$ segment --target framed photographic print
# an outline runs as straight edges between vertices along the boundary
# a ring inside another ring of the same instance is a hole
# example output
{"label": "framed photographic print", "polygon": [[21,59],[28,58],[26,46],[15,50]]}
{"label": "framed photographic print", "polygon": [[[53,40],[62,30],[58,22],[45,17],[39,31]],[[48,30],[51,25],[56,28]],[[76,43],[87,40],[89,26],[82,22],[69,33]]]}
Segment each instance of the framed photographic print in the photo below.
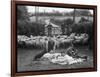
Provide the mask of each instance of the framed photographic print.
{"label": "framed photographic print", "polygon": [[41,2],[21,1],[12,1],[11,4],[11,19],[12,17],[11,24],[11,75],[12,77],[19,76],[34,75],[51,74],[64,73],[83,72],[97,71],[97,6],[95,5],[84,5],[55,3]]}

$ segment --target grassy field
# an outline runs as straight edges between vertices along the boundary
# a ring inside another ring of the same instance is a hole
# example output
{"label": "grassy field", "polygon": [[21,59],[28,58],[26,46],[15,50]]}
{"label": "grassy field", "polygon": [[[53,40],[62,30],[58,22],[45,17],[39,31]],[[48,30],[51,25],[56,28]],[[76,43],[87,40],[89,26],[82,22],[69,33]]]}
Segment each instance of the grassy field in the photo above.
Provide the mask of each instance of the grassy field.
{"label": "grassy field", "polygon": [[[39,20],[43,20],[52,18],[58,20],[62,20],[70,18],[73,19],[73,17],[69,16],[39,16],[38,18]],[[30,20],[31,22],[35,21],[35,16],[31,17],[30,16]],[[77,24],[81,18],[80,16],[78,18],[77,16],[75,20]],[[93,21],[93,17],[89,17],[89,20],[92,21]],[[85,18],[87,18],[86,16]]]}
{"label": "grassy field", "polygon": [[[46,61],[42,60],[38,61],[33,61],[34,56],[42,50],[28,49],[18,49],[17,54],[17,70],[18,72],[25,71],[32,71],[45,70],[60,69],[69,69],[73,68],[71,69],[78,68],[82,68],[93,67],[93,58],[92,54],[93,56],[92,50],[87,49],[89,48],[83,47],[78,47],[77,49],[79,50],[79,54],[82,55],[87,55],[88,56],[88,60],[86,62],[73,64],[71,65],[62,65],[50,63],[51,62],[44,60]],[[56,52],[60,52],[66,49],[58,49],[60,50],[56,50]]]}

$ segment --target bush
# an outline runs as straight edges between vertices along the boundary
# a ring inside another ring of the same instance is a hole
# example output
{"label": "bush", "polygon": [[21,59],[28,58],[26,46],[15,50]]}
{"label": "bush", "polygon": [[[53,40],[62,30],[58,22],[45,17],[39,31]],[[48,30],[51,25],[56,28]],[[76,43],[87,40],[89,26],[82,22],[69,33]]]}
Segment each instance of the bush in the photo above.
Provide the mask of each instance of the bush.
{"label": "bush", "polygon": [[85,18],[85,17],[81,17],[81,20],[80,18],[79,23],[85,22],[89,22],[90,21]]}
{"label": "bush", "polygon": [[73,20],[70,18],[66,19],[64,21],[65,26],[66,25],[72,25],[73,24]]}
{"label": "bush", "polygon": [[90,48],[92,47],[93,37],[93,23],[91,22],[81,22],[83,23],[78,23],[72,26],[72,32],[75,33],[79,34],[83,33],[87,33],[89,36],[88,42],[87,42]]}
{"label": "bush", "polygon": [[32,35],[36,36],[39,35],[44,35],[44,33],[45,25],[40,23],[34,22],[32,23],[31,24],[31,31]]}
{"label": "bush", "polygon": [[18,20],[17,25],[17,34],[22,35],[29,35],[29,26],[28,28],[29,24],[27,21],[23,20]]}
{"label": "bush", "polygon": [[91,22],[81,22],[83,23],[78,23],[72,26],[72,32],[79,33],[86,33],[90,35],[93,31],[93,23]]}
{"label": "bush", "polygon": [[20,35],[24,35],[28,36],[32,35],[36,36],[37,35],[44,35],[44,24],[39,23],[35,22],[31,23],[24,20],[21,20],[17,22],[17,34]]}

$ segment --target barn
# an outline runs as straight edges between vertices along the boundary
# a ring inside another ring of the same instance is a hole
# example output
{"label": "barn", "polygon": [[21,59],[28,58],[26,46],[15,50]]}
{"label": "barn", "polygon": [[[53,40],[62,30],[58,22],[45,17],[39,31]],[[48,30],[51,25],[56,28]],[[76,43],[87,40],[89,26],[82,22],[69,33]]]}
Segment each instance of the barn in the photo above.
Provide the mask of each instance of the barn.
{"label": "barn", "polygon": [[55,36],[63,34],[62,33],[61,26],[56,24],[49,21],[46,21],[45,30],[45,35],[50,36]]}

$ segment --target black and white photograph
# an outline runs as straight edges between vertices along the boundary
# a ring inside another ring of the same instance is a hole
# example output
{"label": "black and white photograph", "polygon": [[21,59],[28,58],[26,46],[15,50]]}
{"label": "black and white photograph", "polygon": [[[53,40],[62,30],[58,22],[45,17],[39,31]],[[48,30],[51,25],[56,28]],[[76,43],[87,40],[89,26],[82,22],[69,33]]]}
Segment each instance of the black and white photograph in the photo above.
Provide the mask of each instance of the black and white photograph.
{"label": "black and white photograph", "polygon": [[93,9],[77,8],[70,8],[58,7],[40,6],[22,5],[20,5],[20,4],[16,6],[16,16],[17,32],[16,30],[17,36],[17,60],[17,72],[34,71],[54,70],[64,69],[69,69],[88,68],[92,68],[94,67],[93,50],[94,50],[93,45],[94,45],[93,25],[94,17],[94,13]]}

